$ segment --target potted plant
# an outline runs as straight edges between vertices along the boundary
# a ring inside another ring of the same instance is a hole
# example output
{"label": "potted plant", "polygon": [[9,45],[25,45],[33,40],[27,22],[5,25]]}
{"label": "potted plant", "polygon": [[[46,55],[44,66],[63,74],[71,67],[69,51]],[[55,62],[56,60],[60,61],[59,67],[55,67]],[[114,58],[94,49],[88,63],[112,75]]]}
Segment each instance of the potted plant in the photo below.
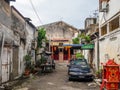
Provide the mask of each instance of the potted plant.
{"label": "potted plant", "polygon": [[102,69],[100,69],[95,72],[97,78],[102,78]]}
{"label": "potted plant", "polygon": [[81,53],[77,53],[76,56],[77,59],[83,59],[84,57],[85,56]]}
{"label": "potted plant", "polygon": [[79,34],[78,36],[80,39],[82,44],[83,42],[85,44],[86,43],[90,43],[91,39],[90,35],[85,35],[85,33],[81,33],[83,34]]}
{"label": "potted plant", "polygon": [[25,55],[24,59],[25,61],[25,75],[29,75],[31,70],[31,65],[32,67],[31,62],[31,56],[29,55]]}

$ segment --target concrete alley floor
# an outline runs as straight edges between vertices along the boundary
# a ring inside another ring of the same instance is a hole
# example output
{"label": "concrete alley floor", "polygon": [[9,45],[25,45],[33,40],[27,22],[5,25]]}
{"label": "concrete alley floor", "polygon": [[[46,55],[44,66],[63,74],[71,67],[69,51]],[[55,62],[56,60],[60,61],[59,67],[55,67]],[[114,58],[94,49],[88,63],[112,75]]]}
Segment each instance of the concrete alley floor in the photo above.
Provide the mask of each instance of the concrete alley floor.
{"label": "concrete alley floor", "polygon": [[32,76],[31,74],[31,77],[25,82],[23,84],[19,86],[14,87],[14,89],[12,90],[99,90],[99,86],[94,82],[82,81],[68,81],[67,68],[67,64],[65,63],[57,63],[56,65],[56,69],[53,73],[49,73],[44,75],[36,76]]}

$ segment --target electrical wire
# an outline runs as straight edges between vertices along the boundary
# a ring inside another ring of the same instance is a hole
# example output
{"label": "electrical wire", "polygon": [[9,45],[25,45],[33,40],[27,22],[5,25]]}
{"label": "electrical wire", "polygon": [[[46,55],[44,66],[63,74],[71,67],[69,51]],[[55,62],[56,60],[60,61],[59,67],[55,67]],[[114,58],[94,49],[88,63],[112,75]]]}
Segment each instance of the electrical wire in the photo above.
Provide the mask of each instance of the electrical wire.
{"label": "electrical wire", "polygon": [[29,0],[32,7],[40,23],[43,24],[43,23],[38,14],[31,0]]}

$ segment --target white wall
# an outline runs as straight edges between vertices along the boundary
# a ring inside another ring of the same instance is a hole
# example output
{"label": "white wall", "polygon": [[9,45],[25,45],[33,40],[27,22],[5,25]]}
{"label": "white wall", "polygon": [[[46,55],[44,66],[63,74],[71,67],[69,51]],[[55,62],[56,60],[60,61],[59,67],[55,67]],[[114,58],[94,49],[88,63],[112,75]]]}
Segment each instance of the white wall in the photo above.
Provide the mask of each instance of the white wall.
{"label": "white wall", "polygon": [[89,50],[83,50],[83,53],[85,60],[86,58],[89,64],[89,57],[88,53],[89,55]]}
{"label": "white wall", "polygon": [[31,25],[27,24],[26,25],[27,35],[27,39],[26,43],[27,41],[26,48],[27,50],[28,48],[31,49],[31,43],[34,38],[34,29],[29,26]]}
{"label": "white wall", "polygon": [[12,49],[4,47],[3,49],[2,58],[2,82],[7,82],[9,80],[9,76],[12,70]]}
{"label": "white wall", "polygon": [[19,62],[18,71],[20,77],[24,72],[25,67],[24,64],[25,60],[24,62],[25,51],[23,46],[22,44],[19,48],[19,56],[18,54],[19,58]]}
{"label": "white wall", "polygon": [[[119,61],[120,55],[119,57],[120,51],[120,28],[115,30],[111,32],[109,32],[109,28],[107,25],[107,34],[103,35],[105,36],[100,36],[100,40],[101,38],[105,38],[105,39],[99,42],[100,52],[99,50],[100,54],[100,63],[103,62],[101,63],[106,63],[108,59],[112,59],[114,58],[116,62],[120,64],[120,59]],[[99,14],[99,30],[101,34],[101,30],[100,29],[105,22],[108,26],[109,21],[108,23],[108,21],[113,18],[114,18],[114,17],[120,10],[120,1],[118,0],[111,0],[107,3],[109,4],[109,8],[108,12],[103,12],[105,13],[101,12]],[[111,37],[118,37],[114,40],[110,40]]]}
{"label": "white wall", "polygon": [[[26,40],[25,53],[25,55],[29,53],[26,51],[31,51],[32,54],[32,62],[35,62],[35,52],[32,50],[31,50],[32,42],[35,38],[35,29],[32,27],[27,23],[26,24],[27,35]],[[34,54],[33,55],[33,53],[34,53]]]}
{"label": "white wall", "polygon": [[[105,40],[100,41],[100,62],[106,63],[105,62],[109,59],[113,59],[114,58],[116,62],[120,64],[120,59],[119,61],[120,57],[120,56],[117,55],[120,55],[120,31],[118,32],[117,32],[108,36],[105,37]],[[110,40],[111,37],[118,37],[114,40]]]}
{"label": "white wall", "polygon": [[93,66],[96,71],[98,68],[98,61],[99,63],[98,58],[99,58],[98,55],[98,42],[96,38],[94,41],[94,51],[93,64],[95,66]]}

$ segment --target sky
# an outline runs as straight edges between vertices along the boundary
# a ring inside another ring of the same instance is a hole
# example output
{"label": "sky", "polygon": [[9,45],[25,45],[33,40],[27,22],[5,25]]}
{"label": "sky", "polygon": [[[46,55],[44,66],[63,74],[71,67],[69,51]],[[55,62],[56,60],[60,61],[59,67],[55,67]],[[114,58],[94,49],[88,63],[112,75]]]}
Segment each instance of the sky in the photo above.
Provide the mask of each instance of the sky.
{"label": "sky", "polygon": [[83,29],[84,27],[84,22],[85,18],[89,17],[93,17],[94,16],[93,14],[98,8],[98,0],[31,0],[33,4],[36,11],[40,18],[40,20],[39,20],[34,11],[30,2],[30,0],[16,0],[16,2],[11,2],[11,6],[12,5],[25,17],[31,18],[32,22],[35,26],[38,26],[51,23],[59,21],[63,21],[79,29]]}

